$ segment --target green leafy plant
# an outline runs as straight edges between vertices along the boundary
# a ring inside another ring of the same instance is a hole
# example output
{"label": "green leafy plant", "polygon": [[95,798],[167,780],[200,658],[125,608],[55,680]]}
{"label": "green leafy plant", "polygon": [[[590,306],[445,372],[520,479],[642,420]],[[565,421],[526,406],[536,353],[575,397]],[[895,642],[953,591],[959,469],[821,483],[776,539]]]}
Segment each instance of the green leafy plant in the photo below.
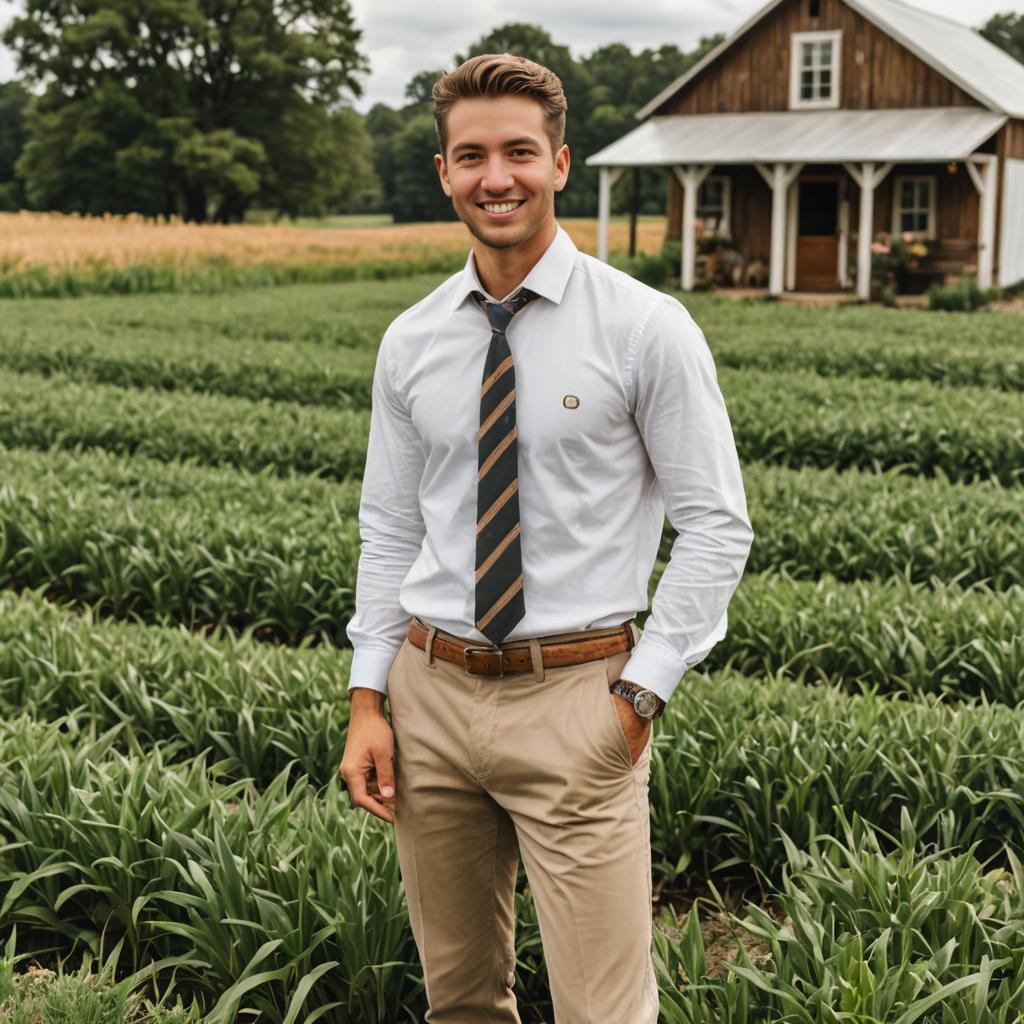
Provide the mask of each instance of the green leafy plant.
{"label": "green leafy plant", "polygon": [[936,283],[929,288],[927,295],[928,308],[932,310],[970,312],[979,309],[998,296],[998,289],[981,289],[973,275],[965,275],[958,283],[943,285]]}

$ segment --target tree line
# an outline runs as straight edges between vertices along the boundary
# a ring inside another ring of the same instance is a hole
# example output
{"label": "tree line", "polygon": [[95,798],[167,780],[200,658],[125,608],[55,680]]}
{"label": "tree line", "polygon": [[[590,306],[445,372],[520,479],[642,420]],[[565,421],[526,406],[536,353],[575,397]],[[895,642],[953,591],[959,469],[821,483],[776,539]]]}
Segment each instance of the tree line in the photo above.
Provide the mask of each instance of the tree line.
{"label": "tree line", "polygon": [[[353,109],[369,67],[349,0],[167,0],[144,6],[133,0],[35,0],[3,32],[3,41],[16,55],[19,78],[0,85],[0,210],[34,209],[93,214],[131,212],[196,221],[237,222],[256,207],[287,217],[386,211],[397,221],[452,219],[455,212],[437,184],[432,157],[437,148],[429,90],[444,69],[424,69],[410,77],[401,108],[378,102],[364,115]],[[592,216],[597,207],[597,172],[585,166],[584,158],[636,126],[635,111],[722,41],[723,35],[705,37],[689,52],[671,44],[635,52],[623,42],[606,45],[578,57],[540,26],[514,22],[495,28],[453,59],[452,66],[475,54],[505,51],[525,55],[553,69],[562,80],[569,108],[566,140],[575,159],[568,186],[557,201],[562,215]],[[664,173],[650,170],[626,180],[617,188],[617,202],[660,213],[664,208]],[[995,15],[980,30],[983,35],[1024,61],[1024,14]]]}

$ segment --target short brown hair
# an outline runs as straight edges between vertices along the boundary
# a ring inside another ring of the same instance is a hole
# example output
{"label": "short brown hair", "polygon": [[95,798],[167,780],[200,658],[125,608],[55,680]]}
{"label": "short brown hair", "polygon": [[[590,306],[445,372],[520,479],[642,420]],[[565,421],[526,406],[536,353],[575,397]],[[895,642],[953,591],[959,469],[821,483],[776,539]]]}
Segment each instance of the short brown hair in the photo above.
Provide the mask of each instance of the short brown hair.
{"label": "short brown hair", "polygon": [[547,131],[554,154],[561,148],[564,138],[567,105],[561,81],[551,70],[526,58],[506,53],[481,55],[471,58],[452,71],[445,73],[432,87],[436,129],[442,157],[446,159],[447,141],[447,115],[452,105],[460,98],[494,97],[509,95],[523,95],[536,99],[545,109]]}

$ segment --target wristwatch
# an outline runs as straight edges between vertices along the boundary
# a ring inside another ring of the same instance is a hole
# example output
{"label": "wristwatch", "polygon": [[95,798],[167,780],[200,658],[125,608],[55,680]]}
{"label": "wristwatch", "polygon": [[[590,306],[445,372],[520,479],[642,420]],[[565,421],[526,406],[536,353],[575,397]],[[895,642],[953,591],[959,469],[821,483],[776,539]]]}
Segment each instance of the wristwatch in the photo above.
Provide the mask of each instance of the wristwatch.
{"label": "wristwatch", "polygon": [[652,691],[635,684],[620,679],[609,687],[610,692],[618,694],[629,701],[633,706],[635,713],[644,719],[651,719],[659,717],[664,713],[665,701]]}

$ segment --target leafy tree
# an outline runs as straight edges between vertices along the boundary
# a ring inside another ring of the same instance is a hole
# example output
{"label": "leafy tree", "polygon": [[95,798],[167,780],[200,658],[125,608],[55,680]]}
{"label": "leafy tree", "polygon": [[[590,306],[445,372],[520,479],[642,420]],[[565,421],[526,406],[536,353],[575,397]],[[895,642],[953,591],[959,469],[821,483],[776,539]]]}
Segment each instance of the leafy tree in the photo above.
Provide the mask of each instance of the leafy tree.
{"label": "leafy tree", "polygon": [[395,222],[455,220],[456,216],[451,200],[441,189],[433,158],[438,149],[433,113],[421,112],[415,114],[392,140],[394,160],[394,183],[390,206]]}
{"label": "leafy tree", "polygon": [[419,104],[432,105],[432,87],[445,72],[443,68],[418,72],[406,85],[405,96],[412,104]]}
{"label": "leafy tree", "polygon": [[26,205],[26,199],[22,185],[15,177],[15,163],[25,143],[24,117],[29,95],[19,82],[0,83],[0,210],[15,211]]}
{"label": "leafy tree", "polygon": [[979,30],[980,34],[993,43],[1003,49],[1020,62],[1024,62],[1024,14],[1007,12],[1009,13],[993,15]]}
{"label": "leafy tree", "polygon": [[254,201],[291,213],[319,211],[342,192],[354,173],[347,156],[353,141],[365,143],[351,116],[343,115],[345,98],[361,94],[358,76],[367,69],[348,0],[163,0],[158,4],[140,4],[135,0],[33,0],[24,15],[14,17],[2,40],[14,50],[26,81],[43,89],[27,108],[28,141],[16,168],[34,205],[87,212],[138,210],[150,214],[181,213],[190,220],[239,220]]}
{"label": "leafy tree", "polygon": [[371,141],[373,166],[384,198],[384,206],[393,213],[392,200],[395,193],[395,168],[394,139],[406,124],[407,118],[400,112],[379,101],[370,109],[363,122]]}

